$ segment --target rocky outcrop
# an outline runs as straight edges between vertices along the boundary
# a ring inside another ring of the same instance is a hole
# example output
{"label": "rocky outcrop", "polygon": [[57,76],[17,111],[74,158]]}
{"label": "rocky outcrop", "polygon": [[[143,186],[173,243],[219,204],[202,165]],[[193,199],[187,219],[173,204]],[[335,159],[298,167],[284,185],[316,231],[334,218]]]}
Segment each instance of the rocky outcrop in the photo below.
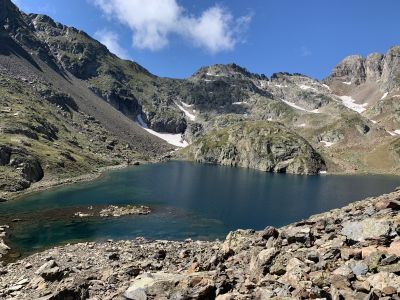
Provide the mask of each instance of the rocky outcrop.
{"label": "rocky outcrop", "polygon": [[377,83],[379,87],[382,91],[389,92],[400,89],[400,46],[396,46],[389,49],[389,51],[384,55],[377,53],[370,54],[367,58],[357,55],[347,57],[334,68],[329,76],[324,80],[327,84],[331,84],[336,81],[348,84],[348,85],[353,84],[358,85],[369,82],[373,83]]}
{"label": "rocky outcrop", "polygon": [[328,82],[333,79],[340,80],[344,82],[351,82],[355,84],[360,84],[364,82],[366,78],[365,65],[365,60],[362,56],[356,55],[352,55],[354,56],[349,56],[344,59],[334,68],[329,76],[326,80]]}
{"label": "rocky outcrop", "polygon": [[383,55],[379,53],[373,53],[369,55],[368,55],[365,62],[365,74],[367,79],[371,81],[376,81],[380,79],[382,75],[383,63],[384,55]]}
{"label": "rocky outcrop", "polygon": [[325,169],[325,165],[323,160],[319,154],[301,137],[287,129],[279,123],[258,121],[253,123],[249,121],[227,126],[226,128],[214,130],[200,138],[196,142],[190,146],[184,152],[186,156],[200,162],[213,163],[217,164],[250,168],[271,172],[282,172],[300,174],[318,174],[318,172]]}
{"label": "rocky outcrop", "polygon": [[145,215],[150,214],[151,210],[149,207],[141,205],[133,205],[121,206],[111,205],[104,208],[95,207],[91,206],[85,210],[77,212],[74,215],[81,218],[98,216],[101,217],[118,217],[132,215]]}
{"label": "rocky outcrop", "polygon": [[[1,226],[0,227],[0,260],[1,260],[3,256],[7,254],[10,249],[10,247],[9,246],[5,244],[4,239],[6,235],[6,230],[10,227],[7,225],[3,225]],[[1,271],[0,273],[1,275]]]}
{"label": "rocky outcrop", "polygon": [[162,108],[158,112],[152,111],[146,111],[145,109],[144,116],[142,113],[142,118],[146,123],[149,128],[159,132],[176,134],[185,132],[187,126],[187,122],[185,118],[182,113],[176,112],[171,112]]}
{"label": "rocky outcrop", "polygon": [[0,186],[5,190],[11,191],[24,189],[30,186],[31,183],[39,181],[43,178],[44,172],[40,163],[38,159],[28,153],[25,149],[5,146],[0,146],[0,166],[4,166],[11,170],[9,171],[15,174],[11,175],[11,177],[15,177],[16,180],[11,181],[11,182],[2,176],[0,176]]}
{"label": "rocky outcrop", "polygon": [[130,241],[82,243],[54,248],[7,265],[0,268],[0,297],[22,299],[224,299],[246,300],[258,299],[397,299],[400,295],[400,232],[399,227],[400,191],[353,203],[343,208],[320,214],[279,229],[268,227],[261,231],[241,230],[230,232],[223,242],[190,241],[148,241],[140,238]]}
{"label": "rocky outcrop", "polygon": [[400,46],[395,46],[390,49],[385,56],[384,60],[384,64],[382,72],[382,85],[385,90],[390,91],[396,89],[397,91],[400,87]]}

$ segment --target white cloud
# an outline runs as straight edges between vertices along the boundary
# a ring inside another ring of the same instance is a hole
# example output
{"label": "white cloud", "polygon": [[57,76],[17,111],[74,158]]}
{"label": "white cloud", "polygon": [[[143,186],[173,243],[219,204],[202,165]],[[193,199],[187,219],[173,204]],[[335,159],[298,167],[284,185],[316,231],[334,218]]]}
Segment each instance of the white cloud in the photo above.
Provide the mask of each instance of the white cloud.
{"label": "white cloud", "polygon": [[104,29],[103,30],[97,31],[95,34],[95,38],[97,39],[108,48],[108,50],[116,55],[121,58],[126,59],[130,59],[129,55],[125,49],[120,46],[119,41],[119,35],[114,32]]}
{"label": "white cloud", "polygon": [[213,53],[225,50],[230,50],[234,48],[237,43],[241,42],[241,33],[247,28],[252,16],[243,17],[236,19],[226,9],[219,6],[213,6],[203,12],[197,17],[190,14],[174,0],[90,0],[97,6],[110,18],[115,18],[130,28],[133,34],[133,46],[140,49],[145,49],[158,50],[166,47],[169,43],[171,35],[175,34],[185,38],[193,43],[195,46],[204,48]]}

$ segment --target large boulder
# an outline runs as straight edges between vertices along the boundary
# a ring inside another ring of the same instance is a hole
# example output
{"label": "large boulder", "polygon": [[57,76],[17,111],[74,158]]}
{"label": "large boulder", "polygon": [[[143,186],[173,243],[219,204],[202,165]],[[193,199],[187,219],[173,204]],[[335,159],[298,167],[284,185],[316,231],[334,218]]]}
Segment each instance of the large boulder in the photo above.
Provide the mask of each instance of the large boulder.
{"label": "large boulder", "polygon": [[126,299],[137,300],[155,299],[215,299],[215,287],[212,280],[206,274],[200,273],[193,273],[189,275],[177,274],[160,272],[156,273],[146,273],[138,276],[133,282],[129,288],[125,291],[124,296]]}
{"label": "large boulder", "polygon": [[371,218],[361,221],[347,222],[343,223],[342,234],[346,236],[348,240],[357,241],[363,241],[369,239],[378,239],[386,236],[389,232],[391,227],[389,222],[384,220],[379,220]]}
{"label": "large boulder", "polygon": [[366,280],[373,288],[382,291],[384,288],[389,287],[393,287],[397,289],[397,292],[400,292],[400,276],[396,275],[392,273],[385,272],[381,272],[376,274],[369,276]]}

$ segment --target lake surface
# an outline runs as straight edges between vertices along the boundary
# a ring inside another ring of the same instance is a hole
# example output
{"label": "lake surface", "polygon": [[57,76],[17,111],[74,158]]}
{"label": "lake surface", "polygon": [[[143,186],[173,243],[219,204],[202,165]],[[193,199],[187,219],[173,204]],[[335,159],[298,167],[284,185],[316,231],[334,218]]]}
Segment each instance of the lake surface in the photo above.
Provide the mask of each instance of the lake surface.
{"label": "lake surface", "polygon": [[[152,239],[209,239],[224,238],[228,231],[240,228],[262,229],[268,225],[281,226],[333,208],[340,207],[354,201],[392,191],[400,184],[400,177],[359,175],[355,176],[305,176],[267,173],[253,170],[200,164],[185,162],[169,162],[157,164],[137,166],[108,173],[100,179],[92,182],[63,187],[35,194],[24,199],[0,203],[0,223],[19,218],[21,222],[13,223],[7,243],[24,253],[28,253],[58,244],[78,241],[116,239],[130,239],[140,236]],[[93,205],[107,205],[109,204],[120,205],[133,204],[150,206],[153,211],[150,215],[100,219],[82,219],[73,216],[79,209]]]}

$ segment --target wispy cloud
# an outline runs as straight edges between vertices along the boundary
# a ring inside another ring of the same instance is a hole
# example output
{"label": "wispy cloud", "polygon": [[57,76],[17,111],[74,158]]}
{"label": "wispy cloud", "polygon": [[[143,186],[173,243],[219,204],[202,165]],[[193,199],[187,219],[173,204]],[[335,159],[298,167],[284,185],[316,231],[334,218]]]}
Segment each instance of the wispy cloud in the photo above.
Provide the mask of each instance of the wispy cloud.
{"label": "wispy cloud", "polygon": [[310,56],[312,55],[312,51],[307,47],[306,46],[302,46],[300,50],[301,52],[301,56],[305,57]]}
{"label": "wispy cloud", "polygon": [[108,50],[116,55],[121,58],[126,59],[130,59],[130,57],[127,51],[121,46],[119,42],[119,38],[118,34],[112,31],[105,29],[103,29],[96,32],[95,33],[95,38],[97,39],[108,48]]}
{"label": "wispy cloud", "polygon": [[202,12],[199,16],[194,16],[187,11],[174,0],[89,0],[103,11],[108,17],[117,19],[122,23],[126,25],[132,30],[133,38],[133,46],[140,49],[160,50],[168,45],[173,34],[183,37],[194,45],[205,49],[212,53],[228,50],[232,50],[238,43],[242,42],[242,34],[246,29],[251,20],[251,14],[237,19],[224,7],[217,5],[211,7]]}

